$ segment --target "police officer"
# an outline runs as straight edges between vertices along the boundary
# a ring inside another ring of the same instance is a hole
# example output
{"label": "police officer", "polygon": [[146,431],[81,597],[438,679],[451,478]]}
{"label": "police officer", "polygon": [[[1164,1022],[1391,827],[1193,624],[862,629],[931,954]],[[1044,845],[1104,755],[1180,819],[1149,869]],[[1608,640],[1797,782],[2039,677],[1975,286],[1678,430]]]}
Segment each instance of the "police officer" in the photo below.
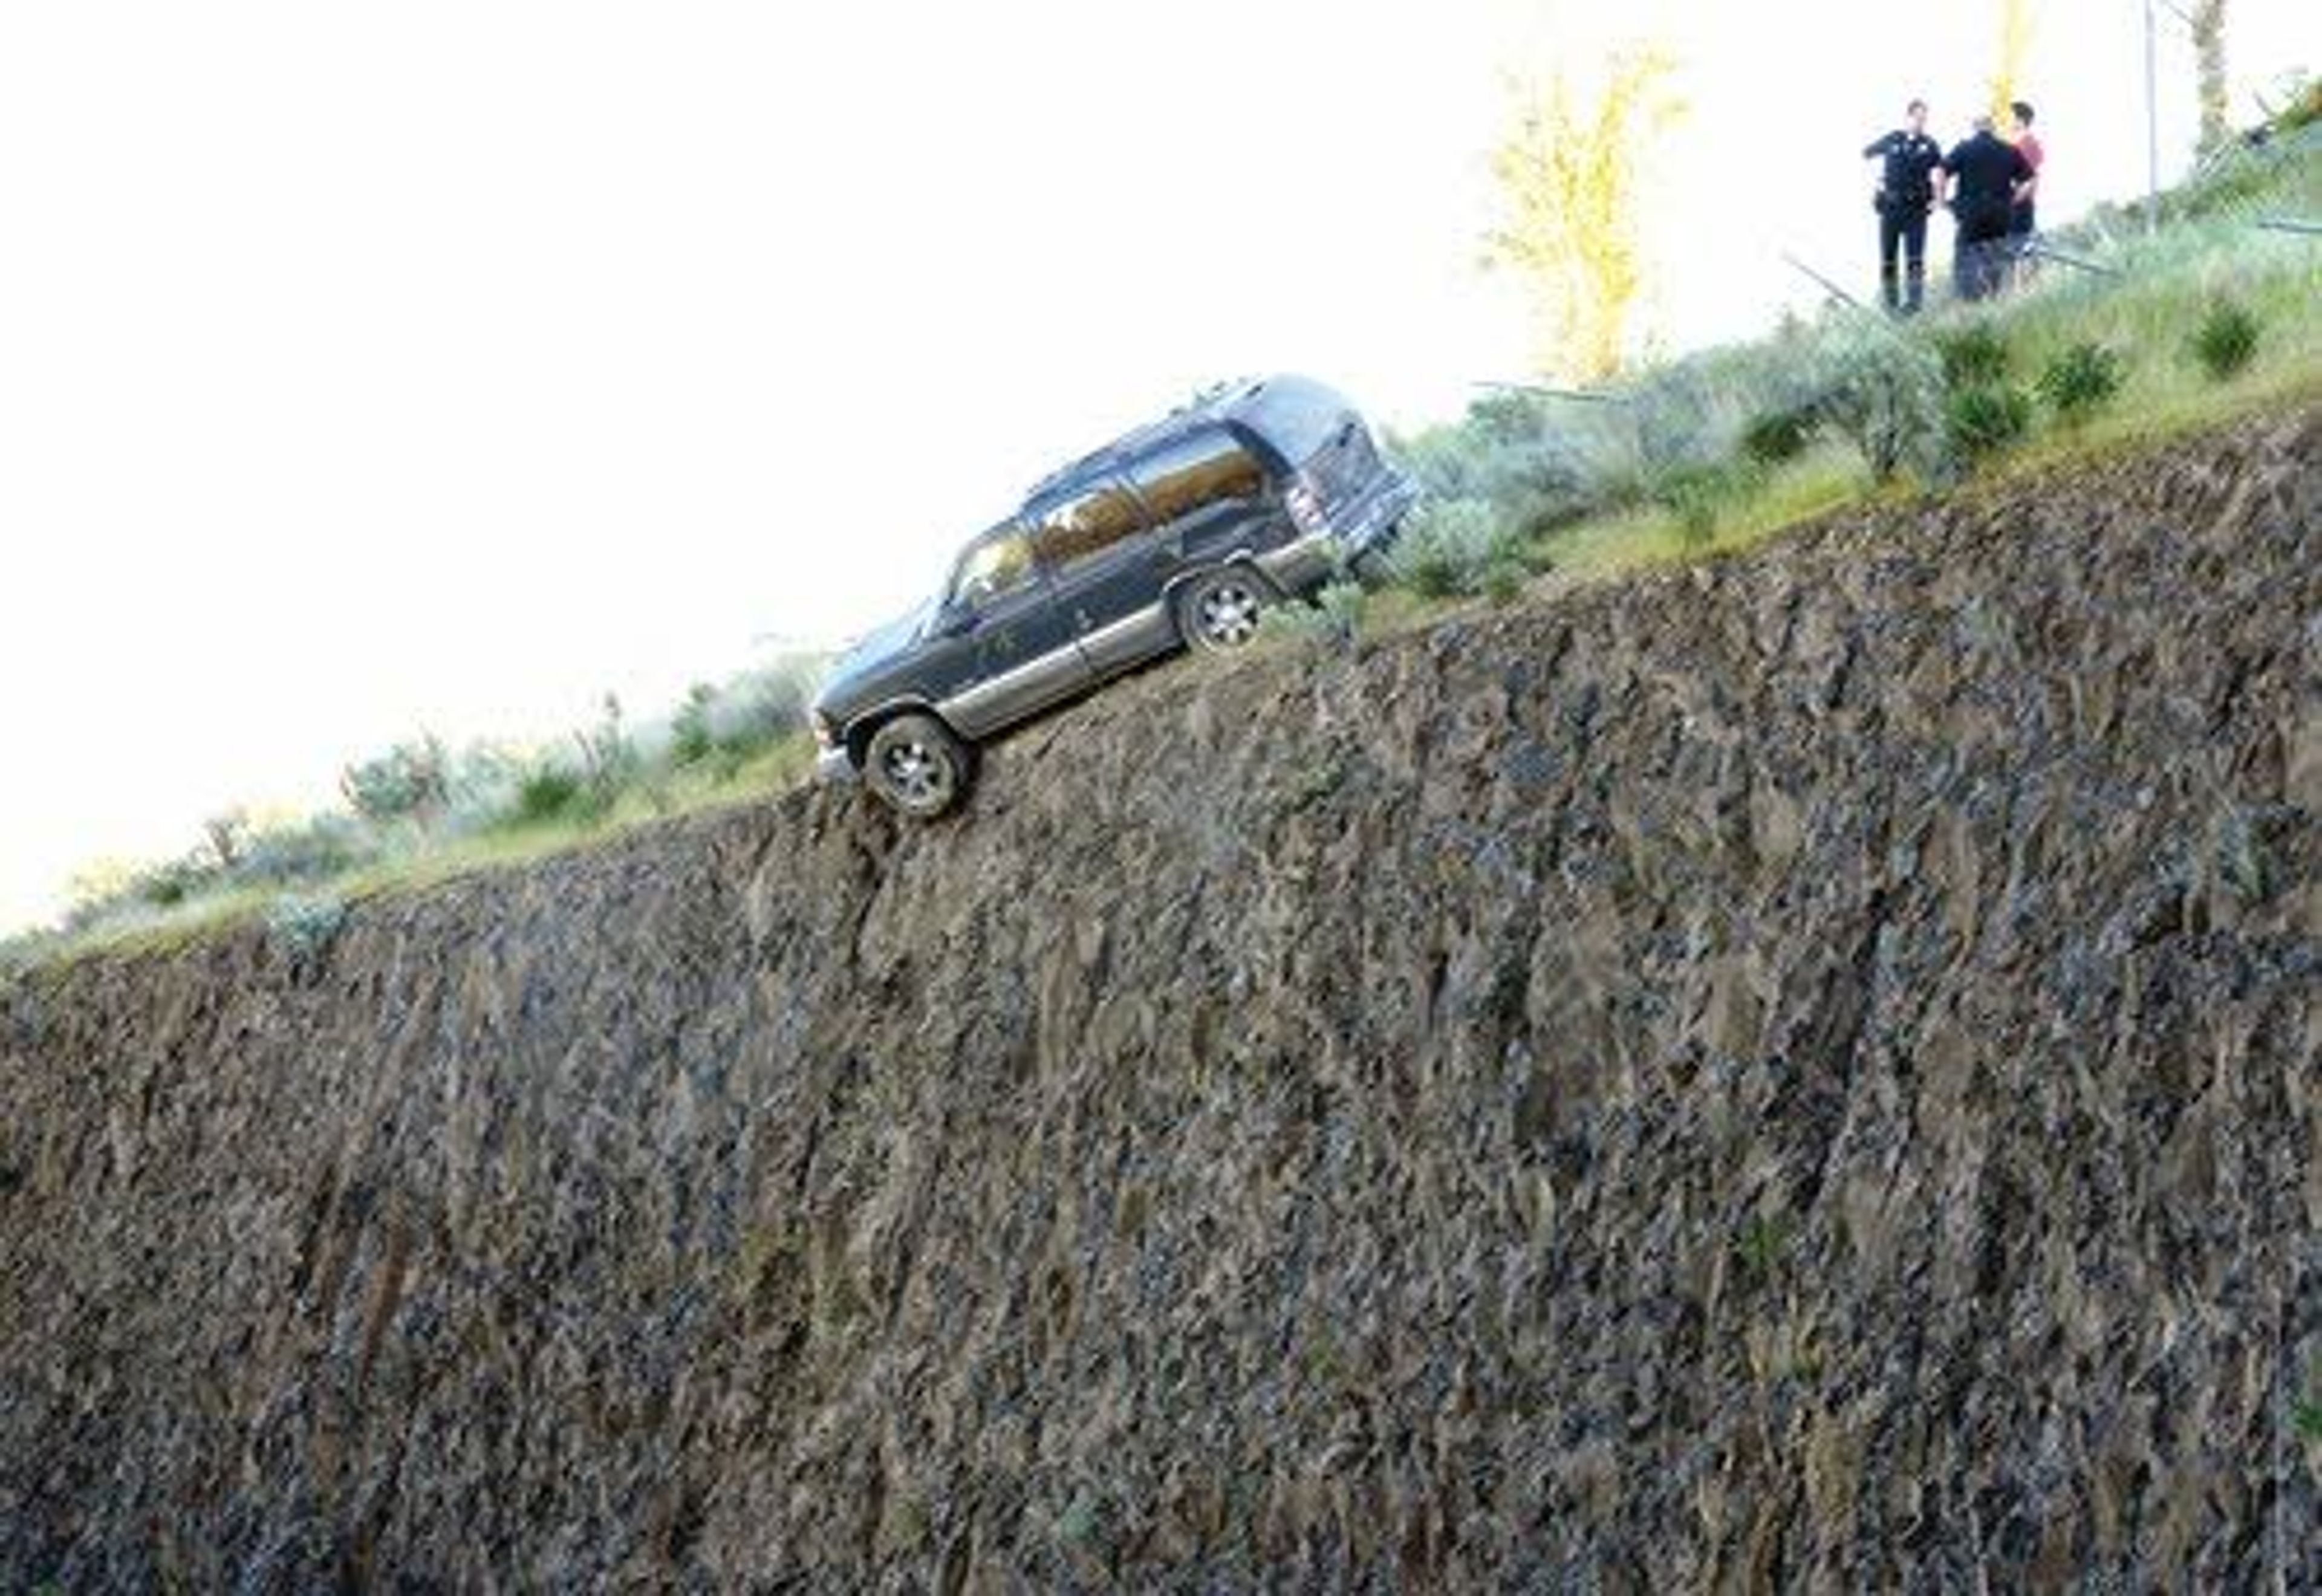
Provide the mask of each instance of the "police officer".
{"label": "police officer", "polygon": [[1998,290],[2006,264],[2009,227],[2016,203],[2030,196],[2034,169],[2021,150],[1996,137],[1990,115],[1976,116],[1973,132],[1942,159],[1938,199],[1947,188],[1956,224],[1954,269],[1957,289],[1963,299],[1980,299]]}
{"label": "police officer", "polygon": [[[1884,303],[1890,312],[1917,313],[1923,299],[1927,220],[1935,200],[1933,175],[1943,160],[1941,147],[1925,132],[1927,107],[1924,100],[1913,99],[1906,108],[1906,126],[1879,137],[1863,150],[1863,158],[1882,160],[1881,178],[1873,203],[1879,216],[1881,282]],[[1897,296],[1897,246],[1907,260],[1907,295]]]}

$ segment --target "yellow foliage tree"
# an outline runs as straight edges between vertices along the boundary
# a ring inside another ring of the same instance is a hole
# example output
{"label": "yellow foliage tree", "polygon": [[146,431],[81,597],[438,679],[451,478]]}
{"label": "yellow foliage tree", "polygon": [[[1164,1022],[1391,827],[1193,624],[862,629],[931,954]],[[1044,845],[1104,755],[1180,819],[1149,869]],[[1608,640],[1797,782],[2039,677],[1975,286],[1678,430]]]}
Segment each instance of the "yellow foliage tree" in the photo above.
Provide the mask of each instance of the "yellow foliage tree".
{"label": "yellow foliage tree", "polygon": [[1596,85],[1580,85],[1562,70],[1514,85],[1516,125],[1491,159],[1502,201],[1502,223],[1486,236],[1486,261],[1519,272],[1531,299],[1539,369],[1549,377],[1596,382],[1617,373],[1628,354],[1648,271],[1641,224],[1646,156],[1654,139],[1684,114],[1685,103],[1673,89],[1675,58],[1659,46],[1642,46],[1615,52]]}
{"label": "yellow foliage tree", "polygon": [[2007,129],[2014,101],[2019,97],[2018,87],[2028,57],[2033,30],[2032,0],[2000,0],[2000,25],[1998,61],[1991,82],[1989,109],[1997,127]]}

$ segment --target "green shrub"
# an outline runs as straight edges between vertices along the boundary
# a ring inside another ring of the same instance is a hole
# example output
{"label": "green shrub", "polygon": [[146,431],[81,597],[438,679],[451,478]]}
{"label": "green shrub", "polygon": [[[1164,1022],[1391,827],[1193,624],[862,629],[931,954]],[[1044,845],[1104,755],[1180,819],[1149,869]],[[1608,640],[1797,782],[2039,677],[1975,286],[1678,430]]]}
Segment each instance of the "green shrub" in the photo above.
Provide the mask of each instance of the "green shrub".
{"label": "green shrub", "polygon": [[2032,408],[2030,397],[2024,390],[2012,385],[1992,384],[1966,387],[1952,396],[1945,409],[1946,434],[1958,457],[1970,462],[1997,452],[2020,440],[2028,429]]}
{"label": "green shrub", "polygon": [[1936,343],[1946,385],[1954,389],[1997,383],[2008,373],[2009,353],[2004,340],[1991,327],[1978,324],[1938,338]]}
{"label": "green shrub", "polygon": [[2240,371],[2254,355],[2259,335],[2259,324],[2253,314],[2232,300],[2219,300],[2210,305],[2192,335],[2191,347],[2196,359],[2212,379],[2222,381]]}
{"label": "green shrub", "polygon": [[538,824],[578,815],[583,807],[584,782],[579,775],[560,764],[545,763],[527,773],[517,785],[512,818],[517,825]]}
{"label": "green shrub", "polygon": [[2121,361],[2115,352],[2100,343],[2086,342],[2072,346],[2048,364],[2036,382],[2039,392],[2067,423],[2077,423],[2110,401],[2119,389],[2123,381]]}
{"label": "green shrub", "polygon": [[689,689],[687,699],[675,715],[672,724],[671,761],[680,768],[697,764],[707,759],[718,746],[710,726],[710,714],[718,695],[708,683],[696,683]]}
{"label": "green shrub", "polygon": [[1811,436],[1812,418],[1808,413],[1797,410],[1779,410],[1759,415],[1747,424],[1741,438],[1742,451],[1748,459],[1764,466],[1778,465],[1795,459],[1804,451]]}

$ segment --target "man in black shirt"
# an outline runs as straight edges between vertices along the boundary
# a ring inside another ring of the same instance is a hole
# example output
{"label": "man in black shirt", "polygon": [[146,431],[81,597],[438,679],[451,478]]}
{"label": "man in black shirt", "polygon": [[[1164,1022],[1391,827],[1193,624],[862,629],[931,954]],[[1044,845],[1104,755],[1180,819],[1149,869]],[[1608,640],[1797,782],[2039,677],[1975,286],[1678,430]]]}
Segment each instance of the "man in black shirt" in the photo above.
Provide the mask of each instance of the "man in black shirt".
{"label": "man in black shirt", "polygon": [[[1864,148],[1864,159],[1882,159],[1881,180],[1873,203],[1880,219],[1879,242],[1882,295],[1888,310],[1913,314],[1920,308],[1923,295],[1927,219],[1935,199],[1933,175],[1942,160],[1941,148],[1925,132],[1926,103],[1914,99],[1907,107],[1907,127],[1892,131]],[[1907,260],[1907,296],[1898,298],[1897,260],[1899,244]]]}
{"label": "man in black shirt", "polygon": [[1956,286],[1962,299],[1980,299],[1997,290],[2005,266],[2010,222],[2016,201],[2028,195],[2033,171],[2022,150],[1997,137],[1988,114],[1975,117],[1973,133],[1943,158],[1938,193],[1947,187],[1956,225],[1954,268]]}

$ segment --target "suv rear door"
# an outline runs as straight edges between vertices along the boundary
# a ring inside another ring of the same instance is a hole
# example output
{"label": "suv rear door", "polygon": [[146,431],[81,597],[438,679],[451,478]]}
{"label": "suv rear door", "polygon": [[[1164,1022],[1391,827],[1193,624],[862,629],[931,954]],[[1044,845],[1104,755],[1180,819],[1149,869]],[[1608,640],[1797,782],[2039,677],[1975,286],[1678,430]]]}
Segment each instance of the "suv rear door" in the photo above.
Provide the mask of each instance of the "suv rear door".
{"label": "suv rear door", "polygon": [[1065,617],[1092,673],[1100,677],[1124,669],[1165,650],[1174,638],[1174,625],[1161,593],[1170,568],[1154,537],[1144,508],[1120,478],[1107,475],[1038,501],[1028,514],[1035,550],[1055,583],[1056,609]]}

